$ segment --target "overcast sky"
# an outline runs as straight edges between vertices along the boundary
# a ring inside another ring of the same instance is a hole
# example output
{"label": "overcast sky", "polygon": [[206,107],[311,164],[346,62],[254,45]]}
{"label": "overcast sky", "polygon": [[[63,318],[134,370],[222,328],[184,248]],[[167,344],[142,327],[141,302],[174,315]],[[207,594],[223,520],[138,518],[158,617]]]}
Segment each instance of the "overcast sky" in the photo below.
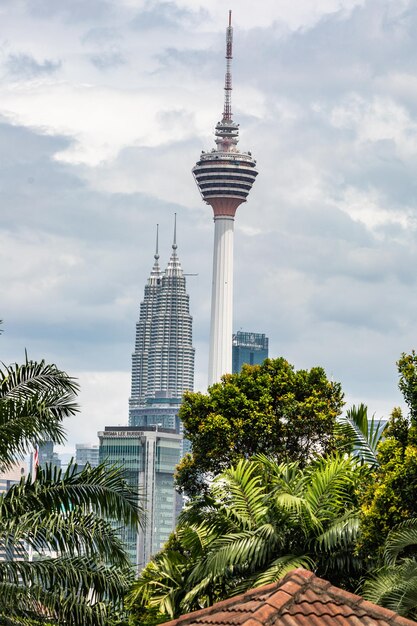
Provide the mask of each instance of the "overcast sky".
{"label": "overcast sky", "polygon": [[109,424],[126,424],[135,324],[144,287],[153,262],[155,226],[159,222],[161,266],[166,266],[170,252],[174,212],[178,213],[178,252],[185,272],[199,274],[188,279],[196,352],[196,389],[206,386],[213,233],[211,209],[201,201],[190,171],[202,150],[213,147],[213,127],[222,115],[225,29],[229,7],[234,11],[233,112],[241,127],[240,149],[253,151],[260,172],[248,202],[239,208],[235,228],[235,293],[234,328],[265,333],[270,337],[270,356],[284,356],[298,368],[322,365],[333,379],[342,382],[348,404],[364,402],[381,418],[400,402],[395,363],[401,353],[416,348],[417,288],[417,3],[411,0],[233,0],[172,0],[0,0],[0,318],[4,320],[0,357],[5,362],[23,361],[25,347],[32,359],[46,358],[80,379],[81,414],[68,423],[68,449],[77,442],[96,441],[96,431]]}

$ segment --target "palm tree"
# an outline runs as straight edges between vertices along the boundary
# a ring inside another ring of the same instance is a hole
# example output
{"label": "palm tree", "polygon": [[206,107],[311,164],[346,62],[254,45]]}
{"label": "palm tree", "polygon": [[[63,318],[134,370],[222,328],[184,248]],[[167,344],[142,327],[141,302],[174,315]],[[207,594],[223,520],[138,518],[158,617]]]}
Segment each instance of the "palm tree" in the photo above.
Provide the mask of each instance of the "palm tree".
{"label": "palm tree", "polygon": [[[86,468],[79,473],[76,466],[71,464],[65,472],[49,467],[37,470],[36,481],[29,475],[0,497],[0,550],[7,555],[0,563],[0,624],[52,624],[98,626],[106,624],[113,609],[119,608],[124,594],[132,578],[127,556],[117,533],[117,524],[136,526],[141,518],[137,495],[128,488],[121,469],[113,467]],[[78,387],[74,380],[55,366],[26,360],[23,365],[1,366],[0,371],[0,447],[1,469],[8,469],[15,460],[43,440],[64,441],[63,419],[76,413],[75,395]],[[37,556],[32,560],[28,559],[29,551]]]}
{"label": "palm tree", "polygon": [[277,581],[293,568],[301,566],[314,570],[337,584],[349,584],[350,577],[358,572],[361,563],[353,554],[353,546],[358,532],[359,522],[354,488],[360,478],[362,469],[350,458],[335,457],[317,460],[303,469],[298,463],[278,464],[262,455],[249,460],[241,460],[235,467],[225,471],[214,480],[206,497],[193,500],[181,516],[172,550],[162,551],[134,584],[131,599],[132,604],[155,606],[173,618],[183,612],[197,609],[250,588]]}
{"label": "palm tree", "polygon": [[384,551],[384,565],[375,572],[364,584],[363,593],[364,597],[371,601],[393,610],[403,616],[417,620],[417,562],[416,558],[417,534],[417,519],[413,518],[403,522],[392,529],[386,539]]}

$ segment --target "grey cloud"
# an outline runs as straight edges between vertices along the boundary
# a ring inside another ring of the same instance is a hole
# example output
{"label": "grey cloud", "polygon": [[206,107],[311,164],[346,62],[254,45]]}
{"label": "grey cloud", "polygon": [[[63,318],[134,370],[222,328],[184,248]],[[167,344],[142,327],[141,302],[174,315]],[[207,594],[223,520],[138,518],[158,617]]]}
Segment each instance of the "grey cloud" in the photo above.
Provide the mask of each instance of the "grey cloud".
{"label": "grey cloud", "polygon": [[126,64],[126,60],[122,53],[117,50],[110,50],[108,51],[104,51],[90,56],[90,60],[93,65],[98,69],[104,71],[109,69],[118,67]]}
{"label": "grey cloud", "polygon": [[90,29],[82,36],[81,41],[84,44],[93,44],[101,46],[103,45],[106,46],[109,42],[121,39],[121,33],[116,28],[103,26],[104,27],[95,27]]}
{"label": "grey cloud", "polygon": [[198,13],[179,6],[174,2],[156,2],[153,6],[144,9],[139,12],[136,17],[132,20],[131,25],[134,29],[140,30],[159,29],[171,29],[188,24],[194,25],[198,23],[207,16],[207,12],[200,9]]}
{"label": "grey cloud", "polygon": [[216,56],[206,50],[190,49],[179,49],[174,47],[170,47],[165,49],[160,53],[155,56],[162,69],[172,68],[176,66],[184,66],[204,74],[207,78],[211,77],[218,76],[218,66]]}
{"label": "grey cloud", "polygon": [[[268,91],[272,88],[290,94],[309,92],[317,97],[334,95],[359,86],[368,90],[374,80],[389,68],[414,73],[415,65],[416,42],[413,34],[417,26],[417,15],[401,3],[393,3],[388,0],[369,0],[362,5],[355,7],[348,17],[337,13],[322,19],[311,29],[287,33],[285,37],[275,24],[268,29],[252,29],[240,35],[236,42],[236,52],[240,60],[236,69],[238,77],[249,68],[249,79],[259,85],[267,75],[269,79],[263,83],[263,89]],[[250,71],[262,65],[263,72]]]}
{"label": "grey cloud", "polygon": [[8,56],[6,63],[7,70],[12,75],[24,78],[33,78],[44,75],[48,75],[56,73],[61,67],[63,63],[59,60],[45,59],[40,62],[28,54],[21,53],[19,54],[12,54]]}
{"label": "grey cloud", "polygon": [[68,0],[24,0],[29,14],[37,18],[48,19],[55,16],[60,17],[69,22],[92,22],[97,23],[99,20],[109,16],[112,12],[113,8],[113,3],[108,0],[88,0],[87,2],[83,0],[71,0],[69,3]]}

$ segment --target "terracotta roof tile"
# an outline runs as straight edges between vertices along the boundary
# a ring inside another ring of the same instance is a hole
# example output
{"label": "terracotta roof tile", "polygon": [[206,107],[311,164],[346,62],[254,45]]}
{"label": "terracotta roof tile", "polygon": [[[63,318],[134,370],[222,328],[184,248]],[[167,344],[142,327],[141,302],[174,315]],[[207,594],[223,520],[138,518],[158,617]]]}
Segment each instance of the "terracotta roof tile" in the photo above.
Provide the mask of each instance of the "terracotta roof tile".
{"label": "terracotta roof tile", "polygon": [[371,603],[356,595],[333,586],[329,582],[317,577],[311,572],[301,569],[296,569],[289,573],[281,582],[251,590],[241,595],[230,598],[205,609],[188,614],[163,625],[166,626],[200,626],[204,624],[211,626],[417,626],[416,622],[401,617],[392,611]]}
{"label": "terracotta roof tile", "polygon": [[267,598],[265,600],[267,603],[277,609],[279,609],[287,602],[292,599],[292,596],[283,590],[278,590],[276,593],[271,595]]}

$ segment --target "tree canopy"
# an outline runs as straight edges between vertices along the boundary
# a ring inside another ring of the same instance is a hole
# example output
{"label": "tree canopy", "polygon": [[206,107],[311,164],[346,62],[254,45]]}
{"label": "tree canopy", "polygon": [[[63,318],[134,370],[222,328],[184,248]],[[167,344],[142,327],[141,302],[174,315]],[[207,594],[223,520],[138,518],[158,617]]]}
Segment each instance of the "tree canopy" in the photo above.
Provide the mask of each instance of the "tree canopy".
{"label": "tree canopy", "polygon": [[269,359],[259,366],[244,366],[241,373],[223,376],[222,381],[210,387],[207,393],[186,393],[180,412],[180,417],[184,426],[184,436],[192,443],[192,453],[184,458],[179,466],[176,479],[178,487],[188,495],[198,494],[205,487],[207,477],[216,475],[240,459],[263,453],[282,461],[296,461],[302,464],[316,454],[328,454],[336,448],[335,423],[343,408],[343,394],[340,383],[330,381],[322,367],[314,367],[309,370],[297,370],[283,358]]}

